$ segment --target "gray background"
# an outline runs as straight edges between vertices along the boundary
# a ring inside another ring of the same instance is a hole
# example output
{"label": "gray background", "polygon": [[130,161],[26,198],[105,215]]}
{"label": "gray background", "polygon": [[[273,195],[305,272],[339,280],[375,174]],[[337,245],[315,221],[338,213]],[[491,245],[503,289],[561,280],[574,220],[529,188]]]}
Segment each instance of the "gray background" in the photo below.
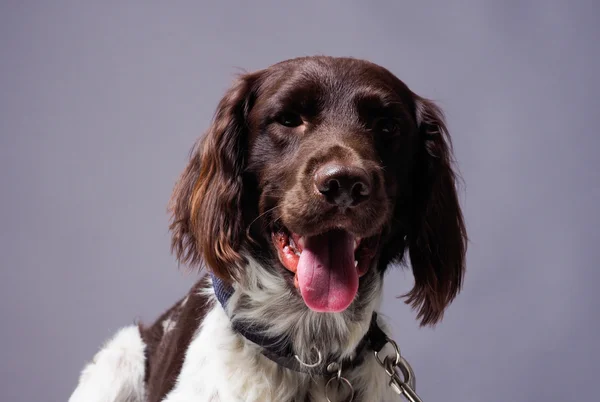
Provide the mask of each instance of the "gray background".
{"label": "gray background", "polygon": [[580,1],[491,1],[435,2],[366,1],[240,2],[126,2],[2,1],[0,15],[0,400],[8,402],[66,401],[85,362],[114,331],[138,317],[149,322],[185,292],[197,276],[180,272],[170,252],[166,206],[173,184],[184,166],[192,142],[208,125],[218,100],[239,68],[253,70],[290,57],[320,53],[366,58],[388,67],[418,93],[437,100],[446,111],[465,184],[461,194],[471,239],[465,288],[437,329],[419,329],[410,309],[394,297],[411,288],[412,275],[396,269],[387,279],[384,311],[390,318],[400,345],[417,372],[418,390],[425,401],[598,401],[599,350],[598,289],[600,177],[598,156],[600,4]]}

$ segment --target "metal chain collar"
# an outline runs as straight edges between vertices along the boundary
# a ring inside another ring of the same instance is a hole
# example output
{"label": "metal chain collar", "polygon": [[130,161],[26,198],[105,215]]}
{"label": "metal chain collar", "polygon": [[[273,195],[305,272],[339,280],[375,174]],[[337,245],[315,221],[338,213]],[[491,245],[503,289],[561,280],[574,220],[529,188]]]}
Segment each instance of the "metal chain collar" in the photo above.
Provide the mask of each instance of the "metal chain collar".
{"label": "metal chain collar", "polygon": [[[409,402],[423,402],[421,398],[416,394],[416,383],[414,371],[406,359],[402,357],[397,343],[386,336],[386,344],[390,344],[394,350],[395,356],[389,355],[385,356],[382,361],[380,353],[382,349],[374,352],[375,357],[377,361],[383,368],[390,379],[389,385],[393,390],[397,394],[404,397]],[[341,375],[343,369],[335,363],[331,363],[328,367],[337,368],[337,373],[328,380],[325,387],[325,397],[328,402],[333,402],[329,394],[331,385],[337,382],[337,387],[342,386],[348,389],[350,395],[344,402],[352,402],[354,395],[354,390],[350,381]],[[321,357],[319,352],[319,362]]]}
{"label": "metal chain collar", "polygon": [[403,396],[408,402],[423,402],[420,397],[416,394],[416,383],[414,371],[406,359],[402,357],[398,346],[396,342],[386,337],[386,341],[394,348],[395,355],[393,358],[388,355],[382,361],[378,351],[374,351],[375,357],[377,361],[384,369],[386,373],[390,378],[389,386],[399,395]]}

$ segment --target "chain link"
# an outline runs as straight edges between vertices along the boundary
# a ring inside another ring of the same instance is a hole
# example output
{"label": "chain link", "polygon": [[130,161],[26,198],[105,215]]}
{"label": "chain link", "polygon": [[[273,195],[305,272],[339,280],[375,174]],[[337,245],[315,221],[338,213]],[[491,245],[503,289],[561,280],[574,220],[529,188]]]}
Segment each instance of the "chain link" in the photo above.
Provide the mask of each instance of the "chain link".
{"label": "chain link", "polygon": [[378,351],[374,351],[377,362],[384,368],[386,373],[390,378],[390,386],[397,394],[403,396],[408,402],[423,402],[419,396],[415,393],[416,385],[414,371],[408,362],[401,354],[397,344],[392,340],[387,337],[387,343],[391,345],[394,348],[395,356],[386,356],[382,361]]}
{"label": "chain link", "polygon": [[332,376],[326,384],[325,387],[325,395],[327,402],[332,402],[329,395],[330,384],[337,380],[338,386],[343,385],[347,387],[349,391],[349,398],[344,399],[347,402],[352,402],[354,398],[354,389],[350,381],[346,378],[341,375],[341,365],[338,370],[336,375]]}
{"label": "chain link", "polygon": [[[395,393],[403,397],[409,402],[423,402],[421,398],[416,394],[416,381],[414,371],[406,359],[401,354],[398,345],[392,340],[386,337],[386,342],[394,348],[394,355],[388,355],[381,359],[380,352],[374,351],[375,357],[377,361],[382,367],[390,378],[389,385]],[[336,381],[338,387],[341,385],[347,387],[350,393],[349,398],[345,401],[350,402],[354,399],[354,390],[349,380],[341,376],[342,367],[338,367],[337,374],[333,375],[326,384],[325,389],[325,397],[328,402],[332,402],[330,398],[329,391],[331,385]]]}

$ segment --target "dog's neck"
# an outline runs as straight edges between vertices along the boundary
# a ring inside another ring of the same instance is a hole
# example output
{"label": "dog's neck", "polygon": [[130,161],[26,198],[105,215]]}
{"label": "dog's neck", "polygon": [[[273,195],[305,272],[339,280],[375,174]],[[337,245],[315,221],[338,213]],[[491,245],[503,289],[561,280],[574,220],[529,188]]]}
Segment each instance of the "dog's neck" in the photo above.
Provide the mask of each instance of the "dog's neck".
{"label": "dog's neck", "polygon": [[359,288],[359,295],[350,308],[341,313],[316,313],[307,308],[300,297],[294,294],[285,278],[259,264],[249,257],[249,266],[244,270],[245,274],[241,282],[230,287],[213,277],[213,286],[234,327],[250,340],[262,346],[271,342],[269,350],[290,348],[289,354],[296,356],[303,362],[315,362],[315,349],[326,359],[340,362],[354,359],[356,353],[363,345],[365,336],[369,329],[374,312],[380,301],[381,291],[381,277],[374,272]]}

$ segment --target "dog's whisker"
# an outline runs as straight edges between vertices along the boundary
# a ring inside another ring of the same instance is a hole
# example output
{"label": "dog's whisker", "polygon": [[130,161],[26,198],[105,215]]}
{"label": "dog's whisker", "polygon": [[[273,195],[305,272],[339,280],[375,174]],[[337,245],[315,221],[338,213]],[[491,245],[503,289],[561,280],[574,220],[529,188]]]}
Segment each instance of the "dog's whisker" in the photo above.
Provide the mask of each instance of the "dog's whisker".
{"label": "dog's whisker", "polygon": [[260,214],[255,218],[248,224],[247,232],[248,232],[253,224],[261,218],[271,212],[277,209],[278,207],[279,206],[274,206],[274,207],[267,209],[267,210]]}

